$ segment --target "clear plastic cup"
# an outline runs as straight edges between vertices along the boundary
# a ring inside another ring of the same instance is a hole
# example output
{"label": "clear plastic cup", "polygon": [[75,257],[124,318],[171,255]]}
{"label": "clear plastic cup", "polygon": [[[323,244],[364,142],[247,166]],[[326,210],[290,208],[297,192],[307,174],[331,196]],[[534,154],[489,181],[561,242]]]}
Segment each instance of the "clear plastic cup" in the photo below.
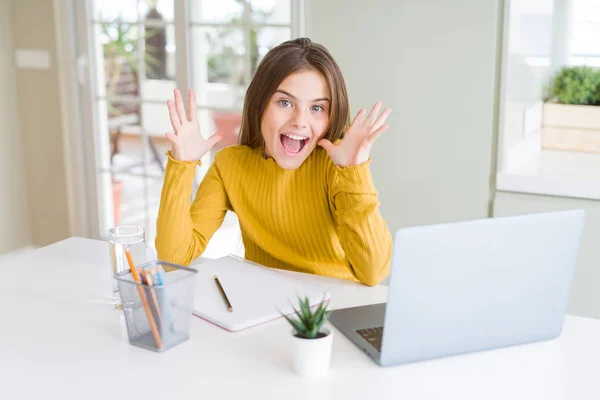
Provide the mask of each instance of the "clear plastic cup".
{"label": "clear plastic cup", "polygon": [[136,266],[142,264],[147,261],[146,256],[145,232],[143,227],[135,225],[121,225],[110,228],[108,239],[111,264],[111,275],[114,278],[111,280],[112,294],[112,301],[115,308],[121,309],[121,301],[119,293],[119,287],[114,277],[117,274],[124,271],[129,271],[129,265],[125,253],[128,249]]}

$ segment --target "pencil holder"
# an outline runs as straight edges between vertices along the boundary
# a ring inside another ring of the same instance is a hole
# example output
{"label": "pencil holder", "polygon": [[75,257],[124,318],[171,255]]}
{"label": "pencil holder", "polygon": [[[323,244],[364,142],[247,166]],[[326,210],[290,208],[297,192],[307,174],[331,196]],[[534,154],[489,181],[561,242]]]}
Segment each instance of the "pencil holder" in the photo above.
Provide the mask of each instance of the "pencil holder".
{"label": "pencil holder", "polygon": [[138,275],[142,277],[146,276],[146,272],[155,271],[164,269],[170,272],[156,274],[157,279],[150,278],[139,283],[134,280],[130,271],[124,271],[114,275],[118,283],[130,344],[144,348],[160,352],[167,350],[189,339],[189,334],[196,283],[197,270],[158,260],[147,262],[137,267]]}

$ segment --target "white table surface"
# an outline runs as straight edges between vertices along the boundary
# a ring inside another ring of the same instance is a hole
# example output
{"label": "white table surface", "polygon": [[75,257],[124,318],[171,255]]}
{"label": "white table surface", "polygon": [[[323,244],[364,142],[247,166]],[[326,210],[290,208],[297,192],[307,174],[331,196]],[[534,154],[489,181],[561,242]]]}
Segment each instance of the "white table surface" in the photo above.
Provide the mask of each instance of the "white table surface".
{"label": "white table surface", "polygon": [[[292,370],[289,344],[290,326],[282,319],[243,332],[229,333],[198,318],[192,319],[190,340],[164,353],[156,353],[129,345],[122,313],[112,307],[110,300],[108,245],[104,242],[80,238],[71,238],[0,263],[5,288],[0,293],[0,399],[178,399],[257,398],[296,399],[499,399],[600,399],[600,321],[572,316],[567,316],[562,336],[556,340],[399,366],[383,368],[377,365],[335,329],[330,374],[324,379],[306,380],[299,377]],[[303,274],[294,274],[332,293],[332,307],[341,308],[385,301],[388,289],[384,286],[369,288],[358,284]]]}

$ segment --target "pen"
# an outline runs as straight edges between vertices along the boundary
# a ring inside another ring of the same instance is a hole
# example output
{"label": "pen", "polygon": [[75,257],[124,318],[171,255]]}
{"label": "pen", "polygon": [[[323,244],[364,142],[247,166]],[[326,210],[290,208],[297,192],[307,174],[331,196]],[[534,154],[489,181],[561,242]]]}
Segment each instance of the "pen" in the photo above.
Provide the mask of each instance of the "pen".
{"label": "pen", "polygon": [[214,277],[214,278],[217,285],[224,299],[227,304],[228,308],[228,309],[231,313],[233,310],[232,306],[225,292],[225,291],[218,278],[215,274]]}

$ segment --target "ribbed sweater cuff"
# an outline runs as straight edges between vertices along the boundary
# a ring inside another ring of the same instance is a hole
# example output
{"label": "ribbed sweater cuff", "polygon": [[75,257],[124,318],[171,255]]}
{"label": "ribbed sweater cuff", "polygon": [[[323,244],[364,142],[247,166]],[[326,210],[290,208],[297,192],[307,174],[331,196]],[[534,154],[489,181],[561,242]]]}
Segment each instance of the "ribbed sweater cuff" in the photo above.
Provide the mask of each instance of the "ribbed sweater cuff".
{"label": "ribbed sweater cuff", "polygon": [[337,184],[337,190],[345,192],[354,193],[377,192],[370,172],[370,158],[369,160],[357,166],[341,167],[336,167],[338,177]]}
{"label": "ribbed sweater cuff", "polygon": [[174,158],[169,151],[166,153],[168,160],[165,172],[165,180],[163,186],[163,195],[165,192],[170,194],[177,193],[177,197],[181,195],[182,187],[186,196],[190,194],[187,192],[191,192],[191,183],[195,176],[196,166],[201,165],[200,161],[182,161]]}
{"label": "ribbed sweater cuff", "polygon": [[200,160],[194,161],[187,161],[179,160],[173,157],[171,151],[171,149],[164,154],[168,157],[169,162],[175,163],[176,164],[180,164],[186,166],[194,166],[198,165],[198,166],[202,165]]}

